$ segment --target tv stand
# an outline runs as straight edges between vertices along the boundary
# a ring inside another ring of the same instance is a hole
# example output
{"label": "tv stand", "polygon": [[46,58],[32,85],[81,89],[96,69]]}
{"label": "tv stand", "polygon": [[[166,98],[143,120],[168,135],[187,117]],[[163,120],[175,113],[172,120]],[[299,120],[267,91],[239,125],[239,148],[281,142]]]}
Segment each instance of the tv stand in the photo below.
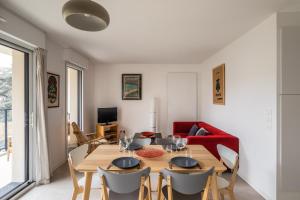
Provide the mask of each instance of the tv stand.
{"label": "tv stand", "polygon": [[119,140],[118,124],[116,123],[112,123],[110,124],[97,124],[96,127],[96,133],[97,137],[103,137],[111,144],[117,144]]}

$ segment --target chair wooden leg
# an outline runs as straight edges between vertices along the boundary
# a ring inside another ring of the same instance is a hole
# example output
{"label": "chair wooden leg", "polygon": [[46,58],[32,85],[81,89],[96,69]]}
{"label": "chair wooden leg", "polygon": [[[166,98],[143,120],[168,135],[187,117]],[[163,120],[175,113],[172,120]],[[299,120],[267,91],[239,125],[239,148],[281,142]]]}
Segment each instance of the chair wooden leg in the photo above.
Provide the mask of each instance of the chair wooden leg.
{"label": "chair wooden leg", "polygon": [[228,192],[231,200],[236,200],[233,190],[231,190]]}
{"label": "chair wooden leg", "polygon": [[144,200],[144,193],[145,181],[145,177],[141,177],[141,181],[139,195],[139,200]]}
{"label": "chair wooden leg", "polygon": [[85,183],[83,195],[83,200],[89,200],[91,186],[92,178],[93,173],[91,172],[85,172]]}
{"label": "chair wooden leg", "polygon": [[173,200],[172,186],[171,181],[171,177],[167,177],[167,181],[168,195],[168,200]]}
{"label": "chair wooden leg", "polygon": [[211,188],[212,196],[213,200],[219,200],[219,193],[217,185],[217,179],[216,172],[214,172],[212,176],[211,183]]}
{"label": "chair wooden leg", "polygon": [[108,195],[106,183],[104,176],[101,176],[101,193],[102,191],[101,199],[104,200],[108,200]]}
{"label": "chair wooden leg", "polygon": [[77,199],[78,191],[79,190],[75,189],[74,188],[72,196],[72,200],[76,200]]}
{"label": "chair wooden leg", "polygon": [[208,200],[208,194],[211,183],[211,177],[208,177],[208,178],[205,189],[202,196],[202,200]]}
{"label": "chair wooden leg", "polygon": [[224,194],[222,193],[220,193],[220,199],[223,200],[224,200]]}

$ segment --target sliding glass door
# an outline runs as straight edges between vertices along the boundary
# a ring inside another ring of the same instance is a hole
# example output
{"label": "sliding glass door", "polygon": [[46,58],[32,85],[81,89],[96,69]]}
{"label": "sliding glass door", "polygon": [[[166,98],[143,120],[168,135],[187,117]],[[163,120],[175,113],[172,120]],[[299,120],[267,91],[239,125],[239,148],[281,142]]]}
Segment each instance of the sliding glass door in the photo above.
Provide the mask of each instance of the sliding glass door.
{"label": "sliding glass door", "polygon": [[0,199],[7,199],[28,183],[29,179],[29,134],[31,129],[29,120],[31,106],[30,91],[30,78],[31,68],[32,52],[28,50],[10,43],[0,40]]}
{"label": "sliding glass door", "polygon": [[82,70],[74,65],[68,63],[66,68],[67,90],[67,103],[67,126],[68,144],[68,148],[71,148],[77,145],[77,141],[76,137],[73,133],[72,125],[72,122],[75,122],[81,129],[83,128],[82,113]]}

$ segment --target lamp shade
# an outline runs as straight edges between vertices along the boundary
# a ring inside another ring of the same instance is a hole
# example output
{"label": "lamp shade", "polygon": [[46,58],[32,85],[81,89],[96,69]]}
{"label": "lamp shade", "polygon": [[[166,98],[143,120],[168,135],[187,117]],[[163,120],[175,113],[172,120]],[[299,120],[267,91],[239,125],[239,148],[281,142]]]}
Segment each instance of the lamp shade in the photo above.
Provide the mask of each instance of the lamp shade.
{"label": "lamp shade", "polygon": [[104,29],[109,25],[110,19],[109,15],[106,9],[100,5],[93,1],[89,0],[70,0],[64,4],[62,11],[63,16],[66,22],[71,26],[78,29],[88,31],[100,31]]}

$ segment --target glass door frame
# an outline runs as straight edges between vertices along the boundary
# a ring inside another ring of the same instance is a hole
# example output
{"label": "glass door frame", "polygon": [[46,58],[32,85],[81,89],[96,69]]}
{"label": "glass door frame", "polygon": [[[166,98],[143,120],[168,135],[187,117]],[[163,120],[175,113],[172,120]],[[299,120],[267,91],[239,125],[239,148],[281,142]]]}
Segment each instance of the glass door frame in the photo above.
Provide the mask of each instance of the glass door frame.
{"label": "glass door frame", "polygon": [[24,47],[19,45],[18,42],[14,43],[15,42],[5,40],[0,37],[0,45],[8,47],[24,53],[24,110],[24,122],[25,128],[24,126],[25,142],[24,156],[25,166],[25,182],[18,186],[1,198],[5,199],[9,199],[11,198],[28,186],[32,183],[32,152],[33,152],[32,147],[32,142],[34,130],[34,117],[35,109],[34,111],[35,99],[33,98],[35,94],[33,87],[35,84],[34,73],[34,69],[33,67],[34,63],[33,56],[34,54],[33,49],[30,49],[24,46]]}
{"label": "glass door frame", "polygon": [[82,131],[84,127],[83,118],[83,89],[84,87],[83,82],[84,72],[83,68],[75,64],[70,62],[66,62],[65,65],[65,81],[66,79],[65,88],[66,88],[65,93],[66,97],[65,100],[66,110],[65,108],[66,131],[65,129],[66,135],[66,152],[68,152],[68,133],[67,135],[68,129],[68,86],[68,68],[70,68],[78,71],[78,95],[77,99],[78,101],[78,125]]}

